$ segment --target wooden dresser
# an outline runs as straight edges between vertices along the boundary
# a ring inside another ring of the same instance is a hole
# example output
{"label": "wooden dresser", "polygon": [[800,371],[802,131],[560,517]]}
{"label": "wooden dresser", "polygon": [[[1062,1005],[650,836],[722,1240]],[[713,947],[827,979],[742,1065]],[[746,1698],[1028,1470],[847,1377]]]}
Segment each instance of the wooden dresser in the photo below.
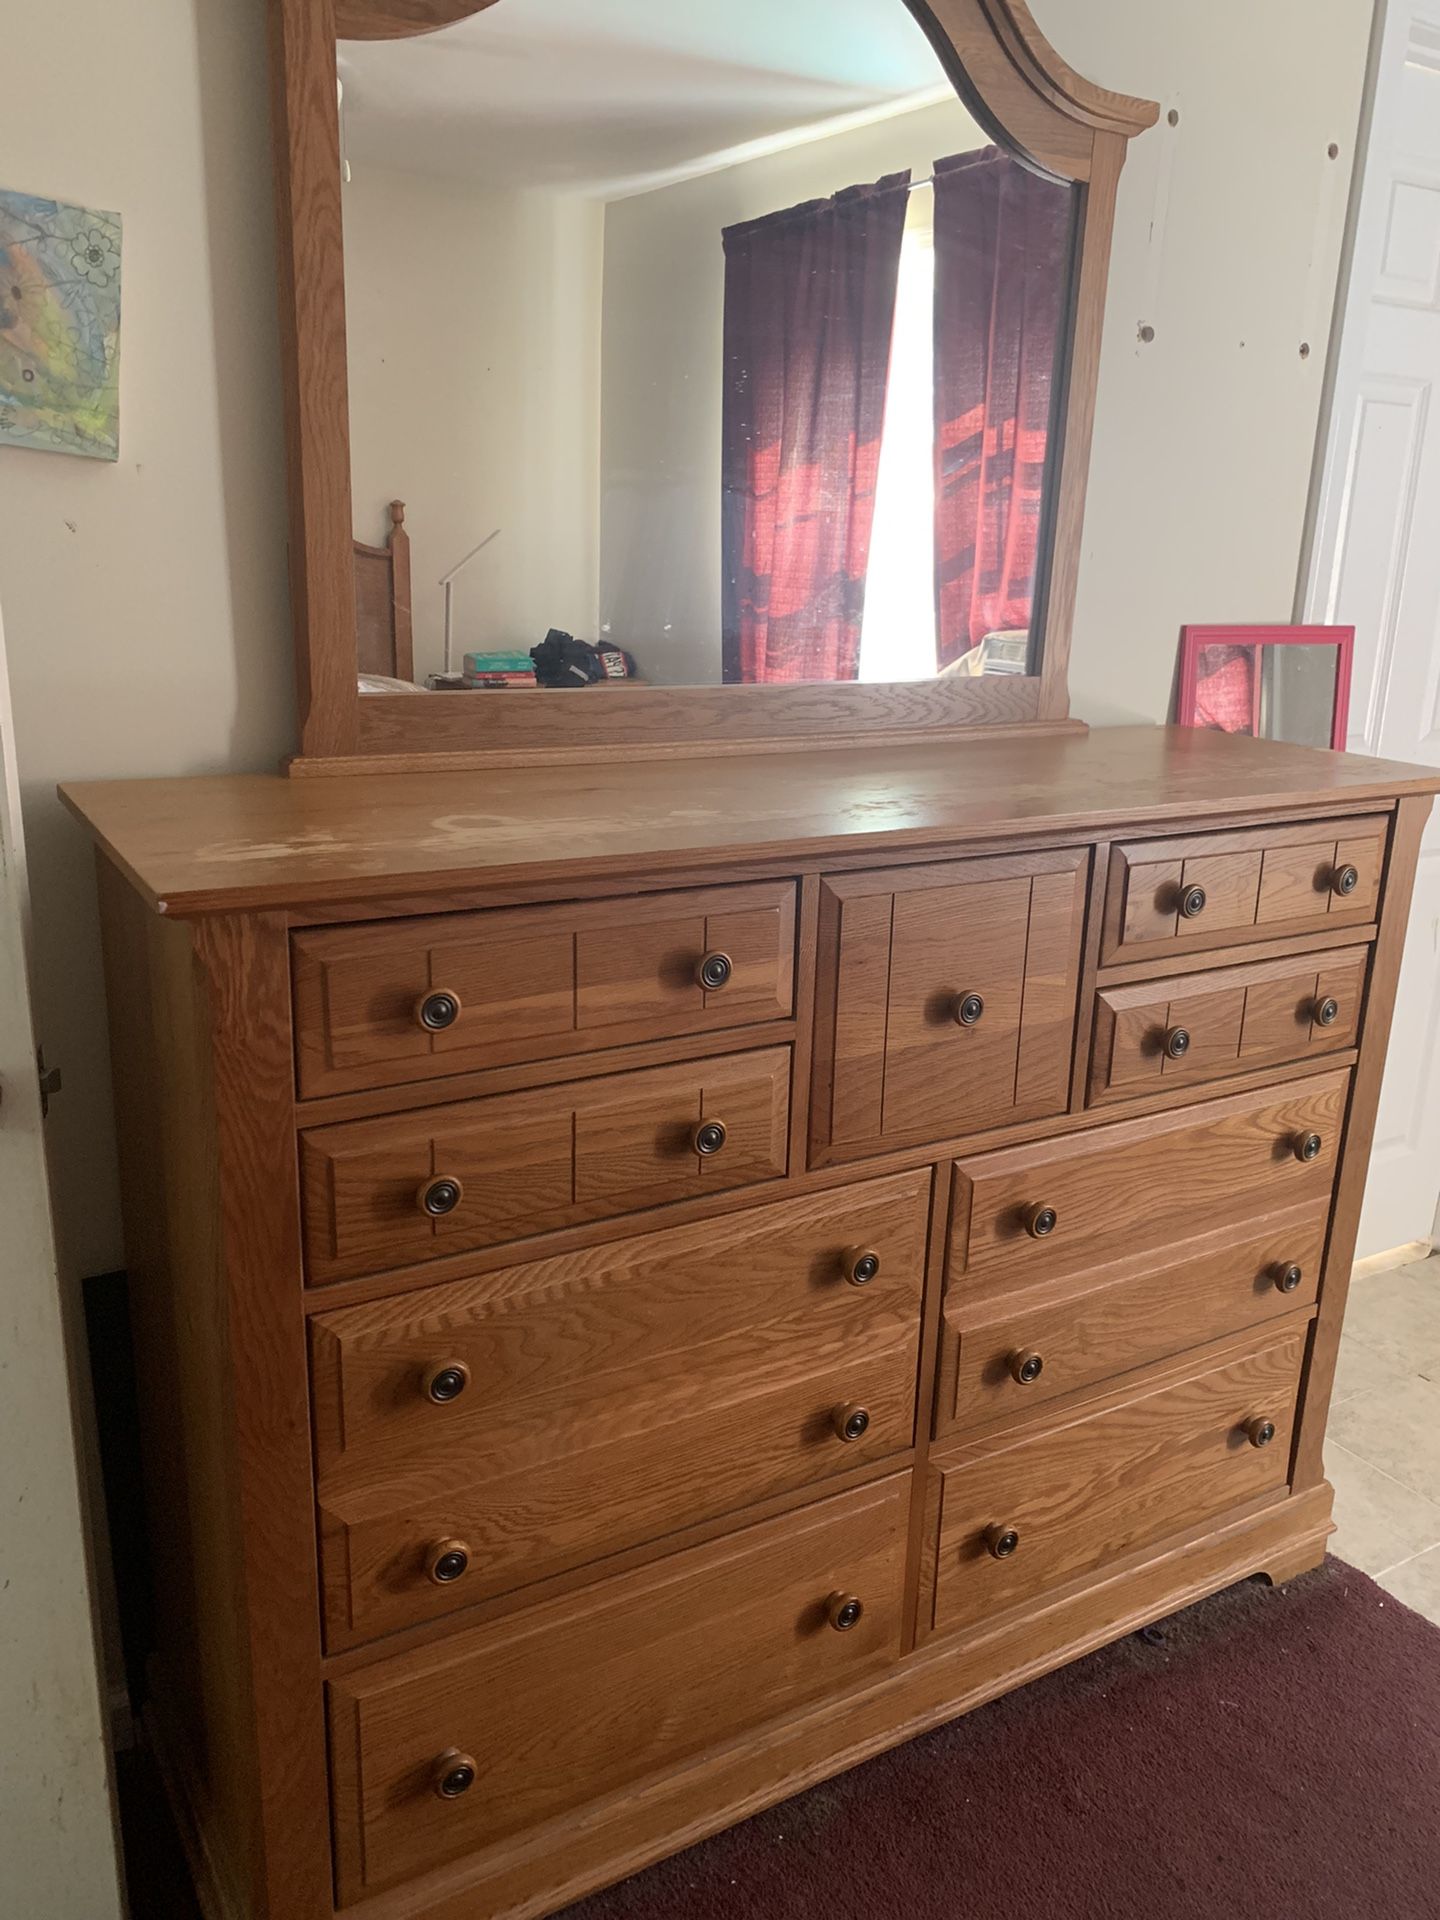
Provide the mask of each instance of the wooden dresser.
{"label": "wooden dresser", "polygon": [[513,1920],[541,1914],[1228,1582],[1316,1565],[1331,1525],[1322,1440],[1420,832],[1439,778],[1430,772],[1210,734],[1138,729],[908,746],[364,778],[237,778],[74,786],[65,796],[98,842],[136,1346],[142,1384],[159,1630],[149,1720],[212,1920]]}

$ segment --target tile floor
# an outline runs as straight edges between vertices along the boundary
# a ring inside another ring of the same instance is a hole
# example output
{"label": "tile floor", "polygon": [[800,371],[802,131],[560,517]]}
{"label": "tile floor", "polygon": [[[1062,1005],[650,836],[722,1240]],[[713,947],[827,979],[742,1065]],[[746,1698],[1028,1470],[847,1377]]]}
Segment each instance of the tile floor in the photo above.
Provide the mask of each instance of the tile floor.
{"label": "tile floor", "polygon": [[1356,1278],[1352,1285],[1340,1353],[1325,1454],[1328,1475],[1335,1488],[1337,1531],[1329,1544],[1333,1552],[1370,1575],[1408,1605],[1440,1624],[1440,1253],[1398,1270]]}

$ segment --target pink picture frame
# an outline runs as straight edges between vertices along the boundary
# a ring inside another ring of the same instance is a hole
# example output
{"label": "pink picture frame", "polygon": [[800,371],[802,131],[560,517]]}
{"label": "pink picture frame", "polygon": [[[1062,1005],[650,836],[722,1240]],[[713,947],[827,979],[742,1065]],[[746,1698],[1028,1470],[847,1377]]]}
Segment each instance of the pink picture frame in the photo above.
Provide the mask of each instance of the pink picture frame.
{"label": "pink picture frame", "polygon": [[[1182,627],[1177,721],[1179,725],[1261,736],[1266,695],[1265,650],[1284,647],[1322,647],[1336,650],[1333,700],[1329,729],[1329,745],[1336,750],[1345,750],[1355,630],[1353,626],[1284,625],[1247,626],[1188,626]],[[1212,650],[1224,658],[1206,660]]]}

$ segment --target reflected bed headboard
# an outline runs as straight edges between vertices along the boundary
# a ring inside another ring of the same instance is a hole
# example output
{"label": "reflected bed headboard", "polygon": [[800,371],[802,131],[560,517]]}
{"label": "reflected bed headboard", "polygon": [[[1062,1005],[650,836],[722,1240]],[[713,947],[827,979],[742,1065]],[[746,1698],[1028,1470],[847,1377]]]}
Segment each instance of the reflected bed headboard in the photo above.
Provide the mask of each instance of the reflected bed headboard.
{"label": "reflected bed headboard", "polygon": [[357,672],[413,681],[413,640],[411,610],[410,540],[404,525],[405,503],[396,500],[390,504],[391,530],[383,548],[353,541],[357,660]]}

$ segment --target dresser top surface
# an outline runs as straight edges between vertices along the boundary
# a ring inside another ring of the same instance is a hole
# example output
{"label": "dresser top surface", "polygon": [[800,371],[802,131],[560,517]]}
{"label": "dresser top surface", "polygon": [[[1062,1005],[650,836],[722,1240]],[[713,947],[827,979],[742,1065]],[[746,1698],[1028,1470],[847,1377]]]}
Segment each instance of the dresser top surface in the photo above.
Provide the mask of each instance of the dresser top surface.
{"label": "dresser top surface", "polygon": [[237,775],[66,784],[61,797],[153,908],[179,915],[391,898],[434,885],[459,888],[549,882],[586,875],[679,872],[758,859],[805,858],[955,844],[970,847],[1027,833],[1139,829],[1153,824],[1215,826],[1247,813],[1338,807],[1440,789],[1439,770],[1188,729],[1135,727],[988,740],[971,736],[933,744],[423,773],[301,778]]}

